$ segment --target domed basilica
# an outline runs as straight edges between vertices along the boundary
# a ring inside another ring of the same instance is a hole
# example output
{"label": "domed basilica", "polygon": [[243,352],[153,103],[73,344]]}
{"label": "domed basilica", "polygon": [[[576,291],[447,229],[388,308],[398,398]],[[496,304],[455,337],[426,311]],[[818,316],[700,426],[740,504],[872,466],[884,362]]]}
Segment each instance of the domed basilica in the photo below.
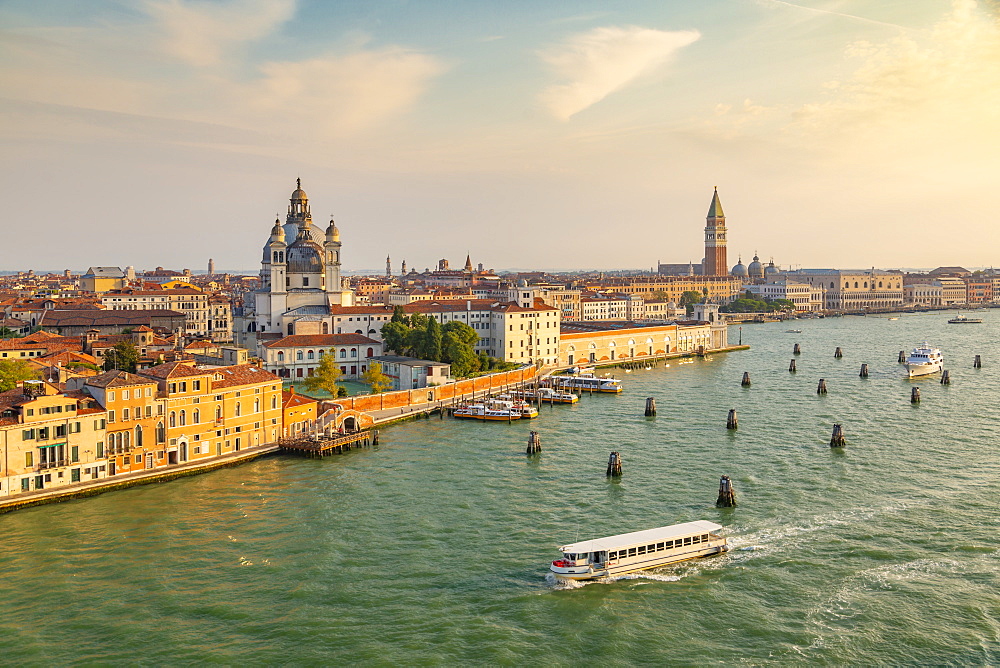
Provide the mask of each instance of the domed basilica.
{"label": "domed basilica", "polygon": [[284,225],[276,218],[271,229],[270,236],[263,248],[259,289],[246,295],[241,315],[237,319],[239,337],[244,345],[252,349],[257,341],[295,334],[327,334],[332,332],[331,306],[352,306],[355,294],[342,282],[340,256],[341,248],[340,233],[332,219],[324,232],[313,223],[307,196],[298,178],[296,188],[292,193]]}

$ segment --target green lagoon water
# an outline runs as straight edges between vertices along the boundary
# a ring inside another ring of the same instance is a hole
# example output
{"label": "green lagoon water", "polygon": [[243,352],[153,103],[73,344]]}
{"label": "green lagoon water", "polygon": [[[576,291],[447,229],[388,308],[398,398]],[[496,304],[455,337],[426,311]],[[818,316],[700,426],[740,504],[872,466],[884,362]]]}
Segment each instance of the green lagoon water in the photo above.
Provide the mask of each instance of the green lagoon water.
{"label": "green lagoon water", "polygon": [[[883,318],[844,318],[743,326],[743,339],[753,350],[625,374],[623,395],[586,397],[576,406],[543,407],[541,419],[507,425],[423,419],[386,428],[379,447],[321,460],[270,457],[235,469],[4,515],[0,577],[0,656],[5,664],[113,663],[258,665],[265,664],[483,665],[928,664],[977,665],[1000,663],[1000,311],[988,311],[984,325],[948,325],[942,313]],[[544,577],[560,543],[698,519],[724,524],[734,550],[724,556],[587,586],[561,587]],[[954,383],[941,387],[937,377],[908,381],[895,358],[925,339],[943,349]],[[714,508],[720,474],[731,475],[741,504],[735,510]],[[603,475],[610,450],[622,452],[625,477],[612,483]],[[529,429],[540,431],[544,452],[533,461],[523,455]],[[843,423],[849,447],[832,451],[828,444],[834,422]],[[803,346],[796,375],[786,371],[795,341]],[[643,418],[645,397],[657,397],[659,417]],[[724,429],[728,408],[739,410],[739,432]],[[923,401],[914,407],[909,400],[912,385],[921,387]],[[827,378],[828,396],[814,393],[820,377]],[[739,387],[744,370],[752,374],[752,388]],[[857,377],[863,361],[872,369],[868,380]],[[975,353],[983,355],[984,369],[972,369]]]}

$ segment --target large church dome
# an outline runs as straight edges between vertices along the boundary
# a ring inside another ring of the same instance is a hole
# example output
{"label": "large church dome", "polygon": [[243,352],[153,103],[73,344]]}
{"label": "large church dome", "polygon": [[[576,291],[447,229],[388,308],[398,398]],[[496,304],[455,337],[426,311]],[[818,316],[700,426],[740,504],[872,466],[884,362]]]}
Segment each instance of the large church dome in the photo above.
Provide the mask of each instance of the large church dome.
{"label": "large church dome", "polygon": [[741,257],[737,264],[731,269],[731,274],[735,277],[747,278],[749,274],[746,266],[742,262]]}
{"label": "large church dome", "polygon": [[764,274],[763,265],[759,262],[759,257],[755,254],[753,260],[748,267],[748,273],[750,278],[754,279],[763,278]]}

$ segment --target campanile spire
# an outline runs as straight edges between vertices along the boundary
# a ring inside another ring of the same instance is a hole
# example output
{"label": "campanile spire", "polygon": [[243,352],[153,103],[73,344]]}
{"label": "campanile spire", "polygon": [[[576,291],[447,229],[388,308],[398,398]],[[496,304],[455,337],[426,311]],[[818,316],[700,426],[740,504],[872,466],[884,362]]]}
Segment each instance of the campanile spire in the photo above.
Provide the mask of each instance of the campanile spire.
{"label": "campanile spire", "polygon": [[726,244],[726,236],[727,230],[725,222],[725,215],[723,211],[716,187],[713,193],[712,201],[706,218],[705,237],[705,259],[703,267],[703,276],[715,276],[726,275],[728,271]]}

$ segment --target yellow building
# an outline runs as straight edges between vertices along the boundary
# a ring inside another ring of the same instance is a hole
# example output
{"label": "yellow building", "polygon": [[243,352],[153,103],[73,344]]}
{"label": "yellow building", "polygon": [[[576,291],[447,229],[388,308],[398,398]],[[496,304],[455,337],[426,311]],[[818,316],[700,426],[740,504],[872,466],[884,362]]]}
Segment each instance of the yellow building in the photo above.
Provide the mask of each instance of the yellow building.
{"label": "yellow building", "polygon": [[0,394],[0,449],[2,456],[0,475],[0,495],[5,496],[18,493],[51,488],[106,476],[105,449],[106,429],[105,412],[94,400],[80,393],[62,393],[53,385],[37,381],[26,381],[23,386]]}
{"label": "yellow building", "polygon": [[86,273],[80,277],[80,281],[81,289],[88,292],[100,293],[123,288],[126,280],[125,273],[118,267],[90,267]]}
{"label": "yellow building", "polygon": [[683,323],[651,324],[589,321],[563,323],[560,334],[559,353],[559,366],[570,366],[582,364],[611,364],[648,359],[676,353],[692,353],[717,348],[718,337],[713,341],[713,328],[721,327],[707,322],[688,321]]}
{"label": "yellow building", "polygon": [[281,383],[275,375],[249,364],[224,367],[197,368],[191,362],[179,361],[164,364],[142,371],[141,375],[155,380],[164,403],[165,431],[168,451],[176,451],[179,461],[197,461],[276,441],[282,433],[282,414]]}

